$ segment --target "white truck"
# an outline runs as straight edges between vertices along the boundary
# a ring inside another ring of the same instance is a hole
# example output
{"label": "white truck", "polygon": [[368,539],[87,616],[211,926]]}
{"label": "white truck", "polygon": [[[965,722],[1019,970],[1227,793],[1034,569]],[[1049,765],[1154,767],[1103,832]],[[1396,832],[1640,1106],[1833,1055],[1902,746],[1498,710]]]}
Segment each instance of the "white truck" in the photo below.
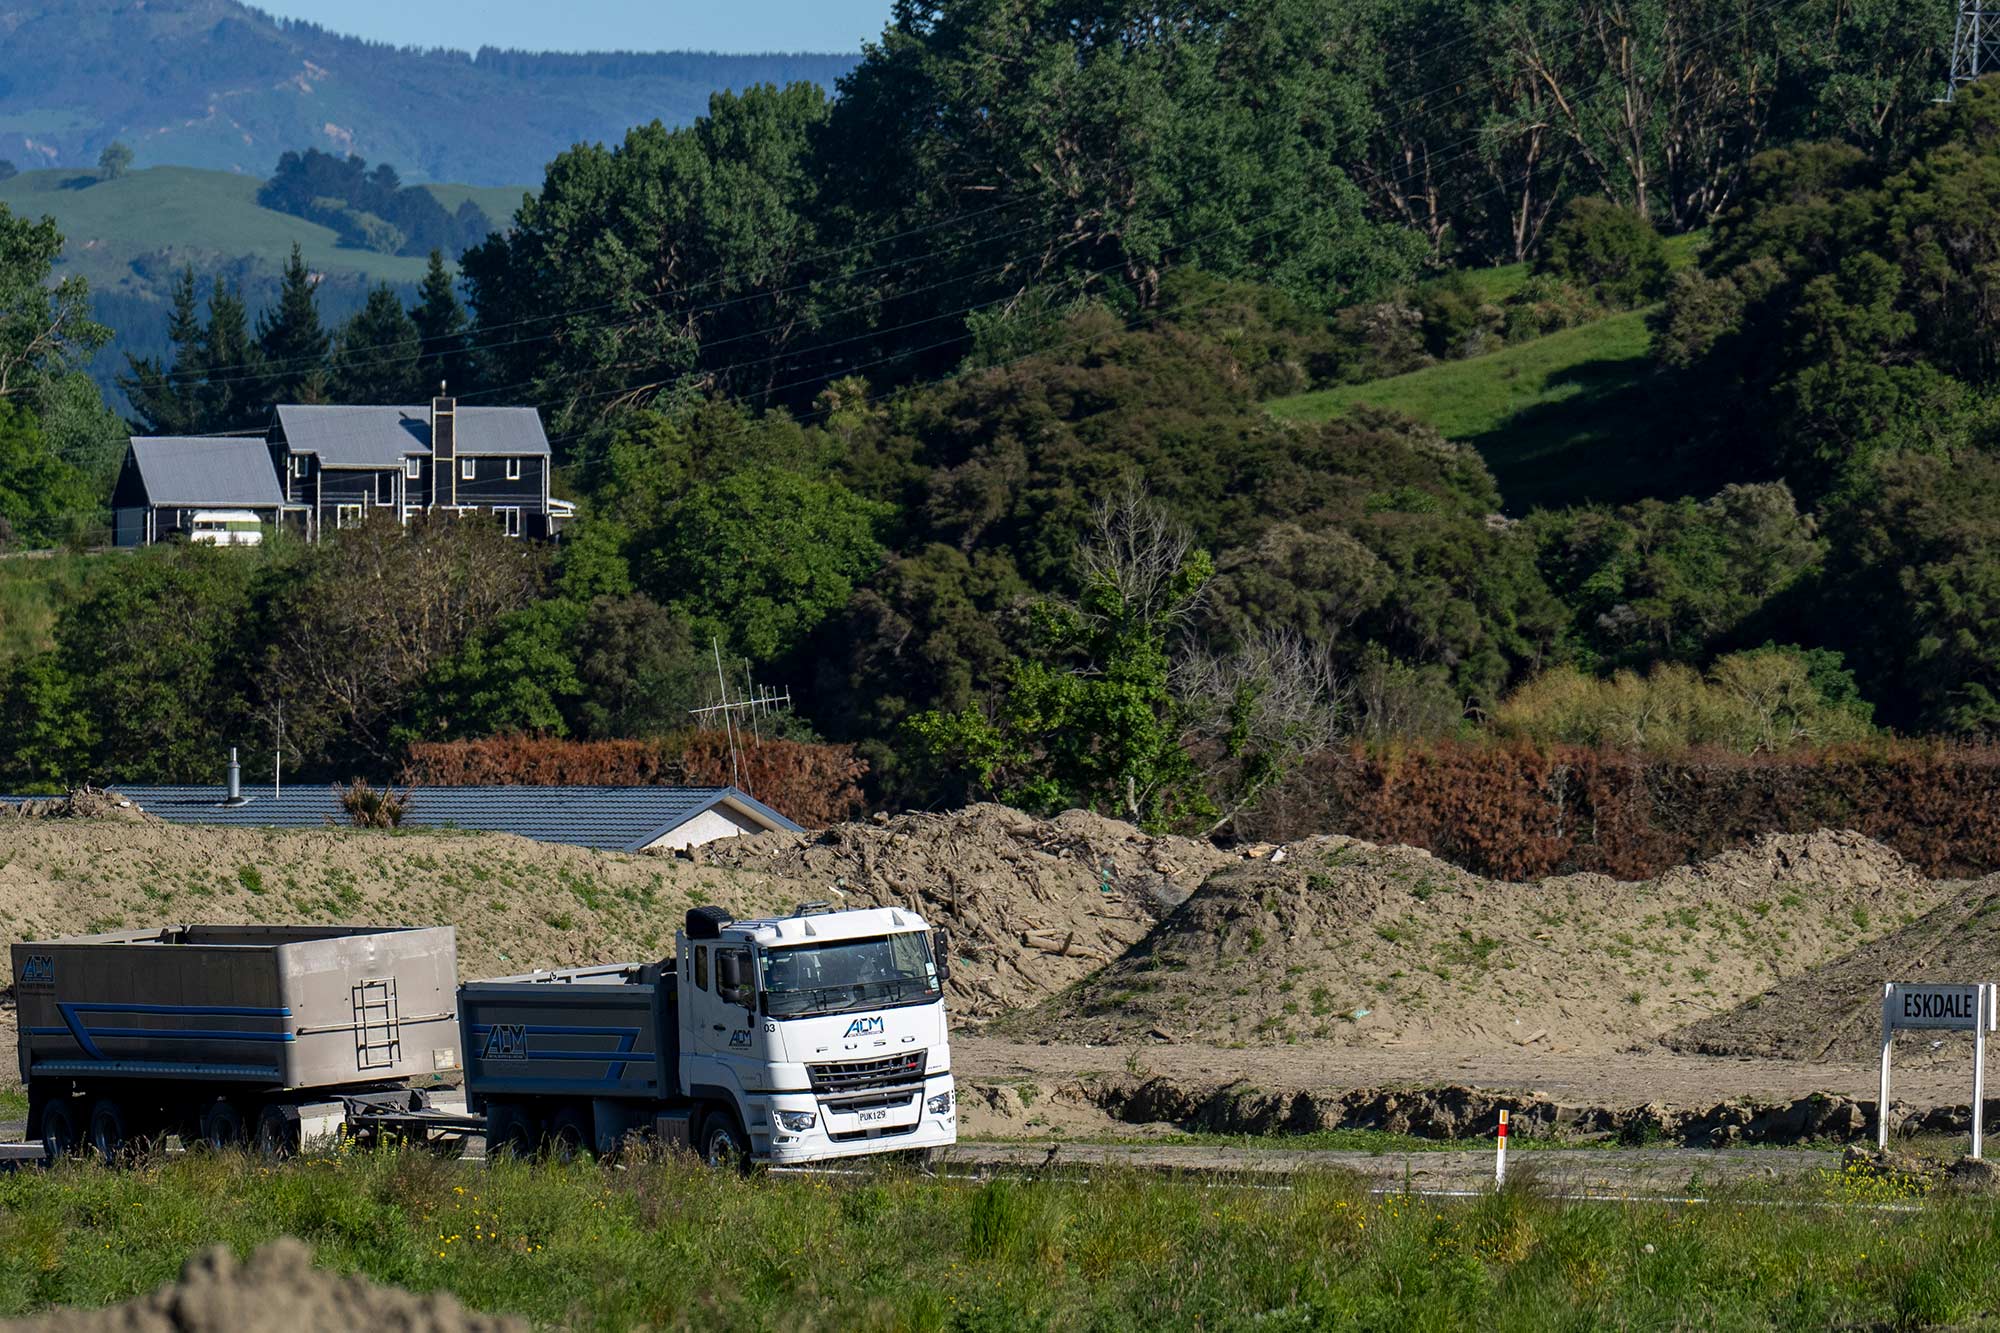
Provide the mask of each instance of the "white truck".
{"label": "white truck", "polygon": [[947,958],[920,916],[894,907],[835,911],[815,902],[787,916],[738,921],[713,906],[688,911],[673,960],[559,970],[463,984],[458,1005],[469,1109],[486,1114],[488,1153],[612,1151],[634,1132],[692,1148],[712,1163],[795,1165],[876,1153],[929,1154],[956,1141],[956,1105],[944,1004]]}

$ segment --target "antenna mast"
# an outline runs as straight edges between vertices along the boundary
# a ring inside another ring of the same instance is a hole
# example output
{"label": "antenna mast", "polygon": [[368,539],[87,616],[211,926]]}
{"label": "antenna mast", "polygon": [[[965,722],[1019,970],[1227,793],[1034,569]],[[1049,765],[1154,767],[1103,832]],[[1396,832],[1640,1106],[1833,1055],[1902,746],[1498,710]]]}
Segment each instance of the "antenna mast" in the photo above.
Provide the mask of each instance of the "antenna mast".
{"label": "antenna mast", "polygon": [[1990,13],[1984,9],[1985,0],[1960,0],[1952,48],[1949,81],[1943,101],[1953,101],[1958,88],[1989,73],[2000,72],[2000,6]]}

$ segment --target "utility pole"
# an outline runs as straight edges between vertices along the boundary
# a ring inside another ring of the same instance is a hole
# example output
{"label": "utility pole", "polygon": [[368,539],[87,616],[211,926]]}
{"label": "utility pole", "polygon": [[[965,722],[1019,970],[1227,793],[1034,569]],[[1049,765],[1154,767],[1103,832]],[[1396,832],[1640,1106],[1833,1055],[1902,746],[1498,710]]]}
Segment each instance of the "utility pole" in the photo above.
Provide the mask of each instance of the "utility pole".
{"label": "utility pole", "polygon": [[1990,73],[2000,73],[2000,5],[1990,12],[1984,9],[1985,0],[1960,0],[1951,56],[1949,83],[1943,101],[1951,102],[1960,87]]}

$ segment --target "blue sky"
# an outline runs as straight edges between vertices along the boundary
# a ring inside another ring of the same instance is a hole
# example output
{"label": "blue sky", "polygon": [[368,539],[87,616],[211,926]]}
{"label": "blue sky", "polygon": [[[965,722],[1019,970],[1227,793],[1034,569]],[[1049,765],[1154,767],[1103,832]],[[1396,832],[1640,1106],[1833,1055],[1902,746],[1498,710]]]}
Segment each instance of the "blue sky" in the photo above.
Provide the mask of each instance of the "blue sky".
{"label": "blue sky", "polygon": [[485,45],[535,50],[578,50],[853,51],[883,30],[891,0],[632,0],[455,0],[266,0],[259,7],[283,17],[306,19],[334,31],[394,44],[472,49]]}

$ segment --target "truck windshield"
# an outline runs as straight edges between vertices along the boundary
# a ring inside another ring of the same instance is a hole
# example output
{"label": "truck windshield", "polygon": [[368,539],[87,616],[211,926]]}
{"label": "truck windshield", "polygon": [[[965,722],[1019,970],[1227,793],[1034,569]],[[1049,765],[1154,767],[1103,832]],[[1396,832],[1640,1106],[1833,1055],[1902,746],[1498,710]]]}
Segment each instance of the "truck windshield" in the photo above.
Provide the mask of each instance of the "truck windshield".
{"label": "truck windshield", "polygon": [[766,949],[762,954],[763,988],[767,1013],[773,1016],[800,1017],[936,1000],[941,991],[927,936],[920,931],[886,936]]}

